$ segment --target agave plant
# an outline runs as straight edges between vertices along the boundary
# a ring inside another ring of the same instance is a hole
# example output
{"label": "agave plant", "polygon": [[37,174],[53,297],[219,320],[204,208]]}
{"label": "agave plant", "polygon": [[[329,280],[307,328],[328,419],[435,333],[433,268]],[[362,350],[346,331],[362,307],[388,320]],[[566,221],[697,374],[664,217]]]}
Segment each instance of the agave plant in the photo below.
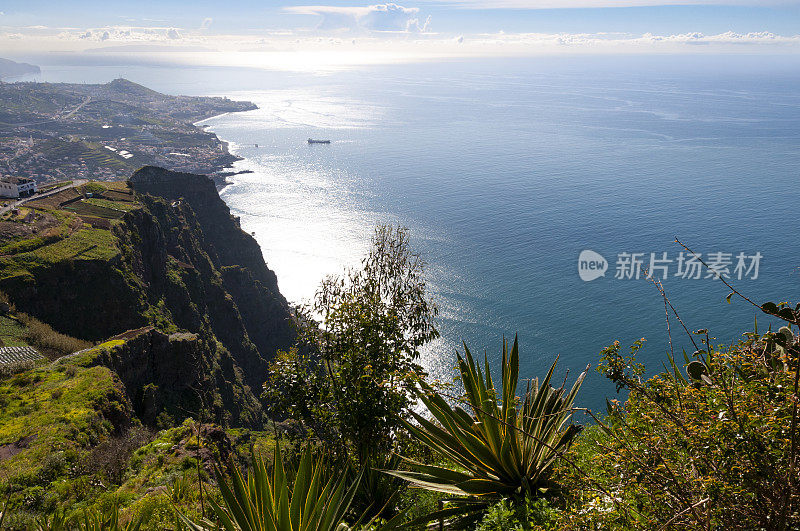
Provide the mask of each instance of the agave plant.
{"label": "agave plant", "polygon": [[[95,510],[84,510],[83,518],[77,522],[75,529],[82,531],[139,531],[142,525],[141,518],[134,518],[126,524],[120,523],[120,511],[119,500],[115,500],[113,505],[106,510],[101,511]],[[46,529],[55,531],[68,528],[63,513],[57,513]]]}
{"label": "agave plant", "polygon": [[583,371],[569,391],[562,386],[556,389],[550,385],[556,362],[552,366],[541,384],[535,379],[529,382],[524,396],[520,399],[516,396],[519,372],[518,344],[516,337],[509,353],[507,341],[503,340],[502,363],[502,395],[498,398],[486,359],[484,375],[465,344],[465,356],[458,355],[458,366],[471,414],[458,405],[453,406],[441,395],[430,388],[423,389],[420,398],[430,413],[432,420],[412,412],[417,424],[405,423],[412,435],[455,466],[449,467],[427,465],[412,461],[413,471],[391,471],[387,473],[408,480],[413,486],[459,496],[448,501],[447,507],[415,522],[447,518],[455,528],[473,522],[487,506],[505,497],[524,496],[535,497],[543,495],[552,486],[550,480],[554,464],[580,431],[580,427],[571,423],[573,402],[589,368]]}
{"label": "agave plant", "polygon": [[37,531],[68,531],[68,522],[63,510],[57,510],[52,515],[48,515],[36,520],[37,528],[36,526]]}
{"label": "agave plant", "polygon": [[253,465],[245,479],[236,467],[232,466],[229,480],[217,469],[216,474],[224,506],[211,499],[210,503],[220,525],[207,521],[193,522],[179,513],[179,519],[186,528],[196,531],[204,531],[222,529],[229,531],[335,531],[342,524],[357,489],[361,474],[354,479],[345,473],[332,478],[322,459],[314,459],[311,448],[307,447],[302,452],[293,487],[289,486],[279,447],[276,445],[273,471],[271,479],[263,459],[252,450]]}

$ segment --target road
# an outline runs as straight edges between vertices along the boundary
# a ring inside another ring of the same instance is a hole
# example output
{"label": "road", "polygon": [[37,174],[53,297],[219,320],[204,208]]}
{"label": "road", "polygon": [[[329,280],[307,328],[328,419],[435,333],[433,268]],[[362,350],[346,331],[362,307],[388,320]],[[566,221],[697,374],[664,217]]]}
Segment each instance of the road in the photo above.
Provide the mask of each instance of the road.
{"label": "road", "polygon": [[89,181],[85,179],[79,179],[73,181],[71,184],[48,191],[44,193],[38,193],[28,197],[22,198],[4,207],[0,208],[0,217],[12,209],[20,206],[29,201],[40,199],[74,187],[84,185]]}
{"label": "road", "polygon": [[72,117],[72,116],[82,108],[91,101],[91,96],[86,96],[86,99],[74,109],[62,118],[67,119]]}

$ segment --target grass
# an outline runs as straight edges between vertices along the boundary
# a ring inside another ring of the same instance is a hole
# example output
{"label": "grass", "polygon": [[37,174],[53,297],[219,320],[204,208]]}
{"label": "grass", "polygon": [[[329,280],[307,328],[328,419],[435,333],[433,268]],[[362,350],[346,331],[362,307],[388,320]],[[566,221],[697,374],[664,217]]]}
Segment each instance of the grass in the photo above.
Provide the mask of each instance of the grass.
{"label": "grass", "polygon": [[4,255],[17,254],[31,251],[48,244],[53,243],[68,236],[72,230],[71,226],[76,221],[73,215],[63,212],[50,212],[49,214],[53,215],[59,223],[42,231],[33,237],[19,237],[7,240],[0,248],[0,255]]}
{"label": "grass", "polygon": [[125,343],[125,340],[119,339],[106,341],[89,349],[76,356],[68,358],[60,363],[61,364],[67,363],[87,367],[93,365],[98,357]]}
{"label": "grass", "polygon": [[101,410],[111,407],[123,408],[121,404],[111,405],[119,396],[111,370],[103,367],[69,369],[65,367],[58,369],[43,368],[24,372],[0,382],[0,446],[12,444],[26,437],[36,436],[27,443],[27,448],[12,456],[0,461],[0,478],[26,483],[30,483],[28,476],[40,469],[45,458],[53,452],[88,448],[113,430],[113,426],[102,418]]}
{"label": "grass", "polygon": [[120,254],[116,244],[116,239],[109,230],[94,228],[84,228],[65,238],[51,244],[42,246],[32,251],[22,253],[11,256],[0,257],[0,280],[21,276],[32,276],[32,271],[38,267],[49,265],[67,260],[109,260]]}
{"label": "grass", "polygon": [[83,203],[106,208],[112,210],[116,210],[129,211],[138,208],[136,204],[129,201],[118,201],[102,198],[93,197],[84,200]]}
{"label": "grass", "polygon": [[19,322],[24,325],[26,329],[23,336],[28,343],[38,348],[42,354],[48,355],[52,358],[72,353],[90,347],[91,343],[57,332],[47,324],[42,322],[35,318],[21,312],[18,317]]}
{"label": "grass", "polygon": [[0,318],[0,340],[2,340],[3,346],[13,347],[16,346],[25,346],[29,345],[25,338],[27,328],[16,319],[6,315],[2,315]]}
{"label": "grass", "polygon": [[63,208],[80,216],[84,215],[112,219],[119,219],[124,215],[125,211],[114,207],[105,206],[111,204],[115,205],[116,203],[93,198],[89,198],[72,203],[63,207]]}

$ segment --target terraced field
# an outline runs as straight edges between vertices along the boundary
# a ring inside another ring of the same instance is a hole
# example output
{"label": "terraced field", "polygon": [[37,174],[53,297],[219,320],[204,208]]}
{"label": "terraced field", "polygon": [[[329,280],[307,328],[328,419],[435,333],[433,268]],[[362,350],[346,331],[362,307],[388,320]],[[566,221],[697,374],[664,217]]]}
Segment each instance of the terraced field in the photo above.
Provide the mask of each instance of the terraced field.
{"label": "terraced field", "polygon": [[64,210],[70,211],[80,216],[86,215],[87,216],[111,219],[119,219],[125,214],[126,210],[109,207],[115,202],[108,201],[102,202],[98,204],[99,199],[89,198],[91,199],[80,200],[65,206]]}
{"label": "terraced field", "polygon": [[59,139],[50,141],[44,146],[41,149],[42,154],[50,160],[56,160],[64,158],[72,160],[84,160],[88,166],[107,167],[115,169],[128,169],[133,170],[139,167],[139,163],[132,163],[133,159],[124,159],[103,147],[103,145],[97,143],[75,142],[65,141]]}
{"label": "terraced field", "polygon": [[34,362],[46,359],[37,350],[29,346],[13,346],[9,347],[0,347],[0,365],[29,362]]}

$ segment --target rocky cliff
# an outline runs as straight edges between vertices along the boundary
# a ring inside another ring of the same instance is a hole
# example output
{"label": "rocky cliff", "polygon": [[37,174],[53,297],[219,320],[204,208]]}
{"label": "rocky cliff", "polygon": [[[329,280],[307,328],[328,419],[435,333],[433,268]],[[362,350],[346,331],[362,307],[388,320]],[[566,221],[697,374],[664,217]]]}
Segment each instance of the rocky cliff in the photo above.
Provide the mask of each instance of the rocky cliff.
{"label": "rocky cliff", "polygon": [[213,421],[224,426],[261,426],[264,420],[259,402],[244,381],[242,371],[228,351],[209,333],[178,333],[166,334],[149,326],[141,329],[125,333],[91,349],[59,360],[58,365],[76,364],[84,367],[104,366],[113,370],[123,385],[137,417],[146,425],[163,427],[190,416],[207,421]]}
{"label": "rocky cliff", "polygon": [[[190,388],[195,392],[201,380],[198,363],[208,369],[217,364],[210,384],[233,423],[253,424],[260,417],[254,397],[265,379],[268,363],[278,349],[287,349],[294,343],[295,333],[290,308],[278,289],[276,276],[266,265],[257,242],[242,230],[220,197],[212,181],[205,176],[172,172],[147,166],[131,177],[133,207],[126,205],[127,212],[102,230],[87,226],[59,241],[28,252],[3,257],[5,272],[0,278],[0,289],[8,294],[18,309],[38,318],[64,334],[97,342],[130,329],[152,326],[162,332],[151,332],[151,344],[145,348],[143,339],[134,341],[108,365],[118,372],[143,420],[153,420],[163,407],[152,408],[142,388],[151,383],[159,390],[155,398],[157,403],[181,402],[184,409],[191,410]],[[196,334],[187,352],[178,336],[169,335],[181,332]],[[55,214],[67,217],[76,203],[61,203]],[[175,385],[185,376],[190,386]],[[79,211],[86,223],[98,223]],[[228,384],[234,388],[230,393],[224,389]],[[59,252],[70,256],[62,259]]]}
{"label": "rocky cliff", "polygon": [[153,167],[143,167],[132,176],[131,182],[137,192],[163,198],[172,202],[189,205],[204,236],[203,248],[210,260],[222,274],[223,286],[233,299],[249,337],[261,353],[271,353],[290,344],[294,338],[294,329],[291,325],[287,302],[279,291],[276,276],[266,265],[260,247],[254,238],[239,227],[238,219],[231,216],[229,208],[219,196],[212,180],[204,176],[169,171]]}

